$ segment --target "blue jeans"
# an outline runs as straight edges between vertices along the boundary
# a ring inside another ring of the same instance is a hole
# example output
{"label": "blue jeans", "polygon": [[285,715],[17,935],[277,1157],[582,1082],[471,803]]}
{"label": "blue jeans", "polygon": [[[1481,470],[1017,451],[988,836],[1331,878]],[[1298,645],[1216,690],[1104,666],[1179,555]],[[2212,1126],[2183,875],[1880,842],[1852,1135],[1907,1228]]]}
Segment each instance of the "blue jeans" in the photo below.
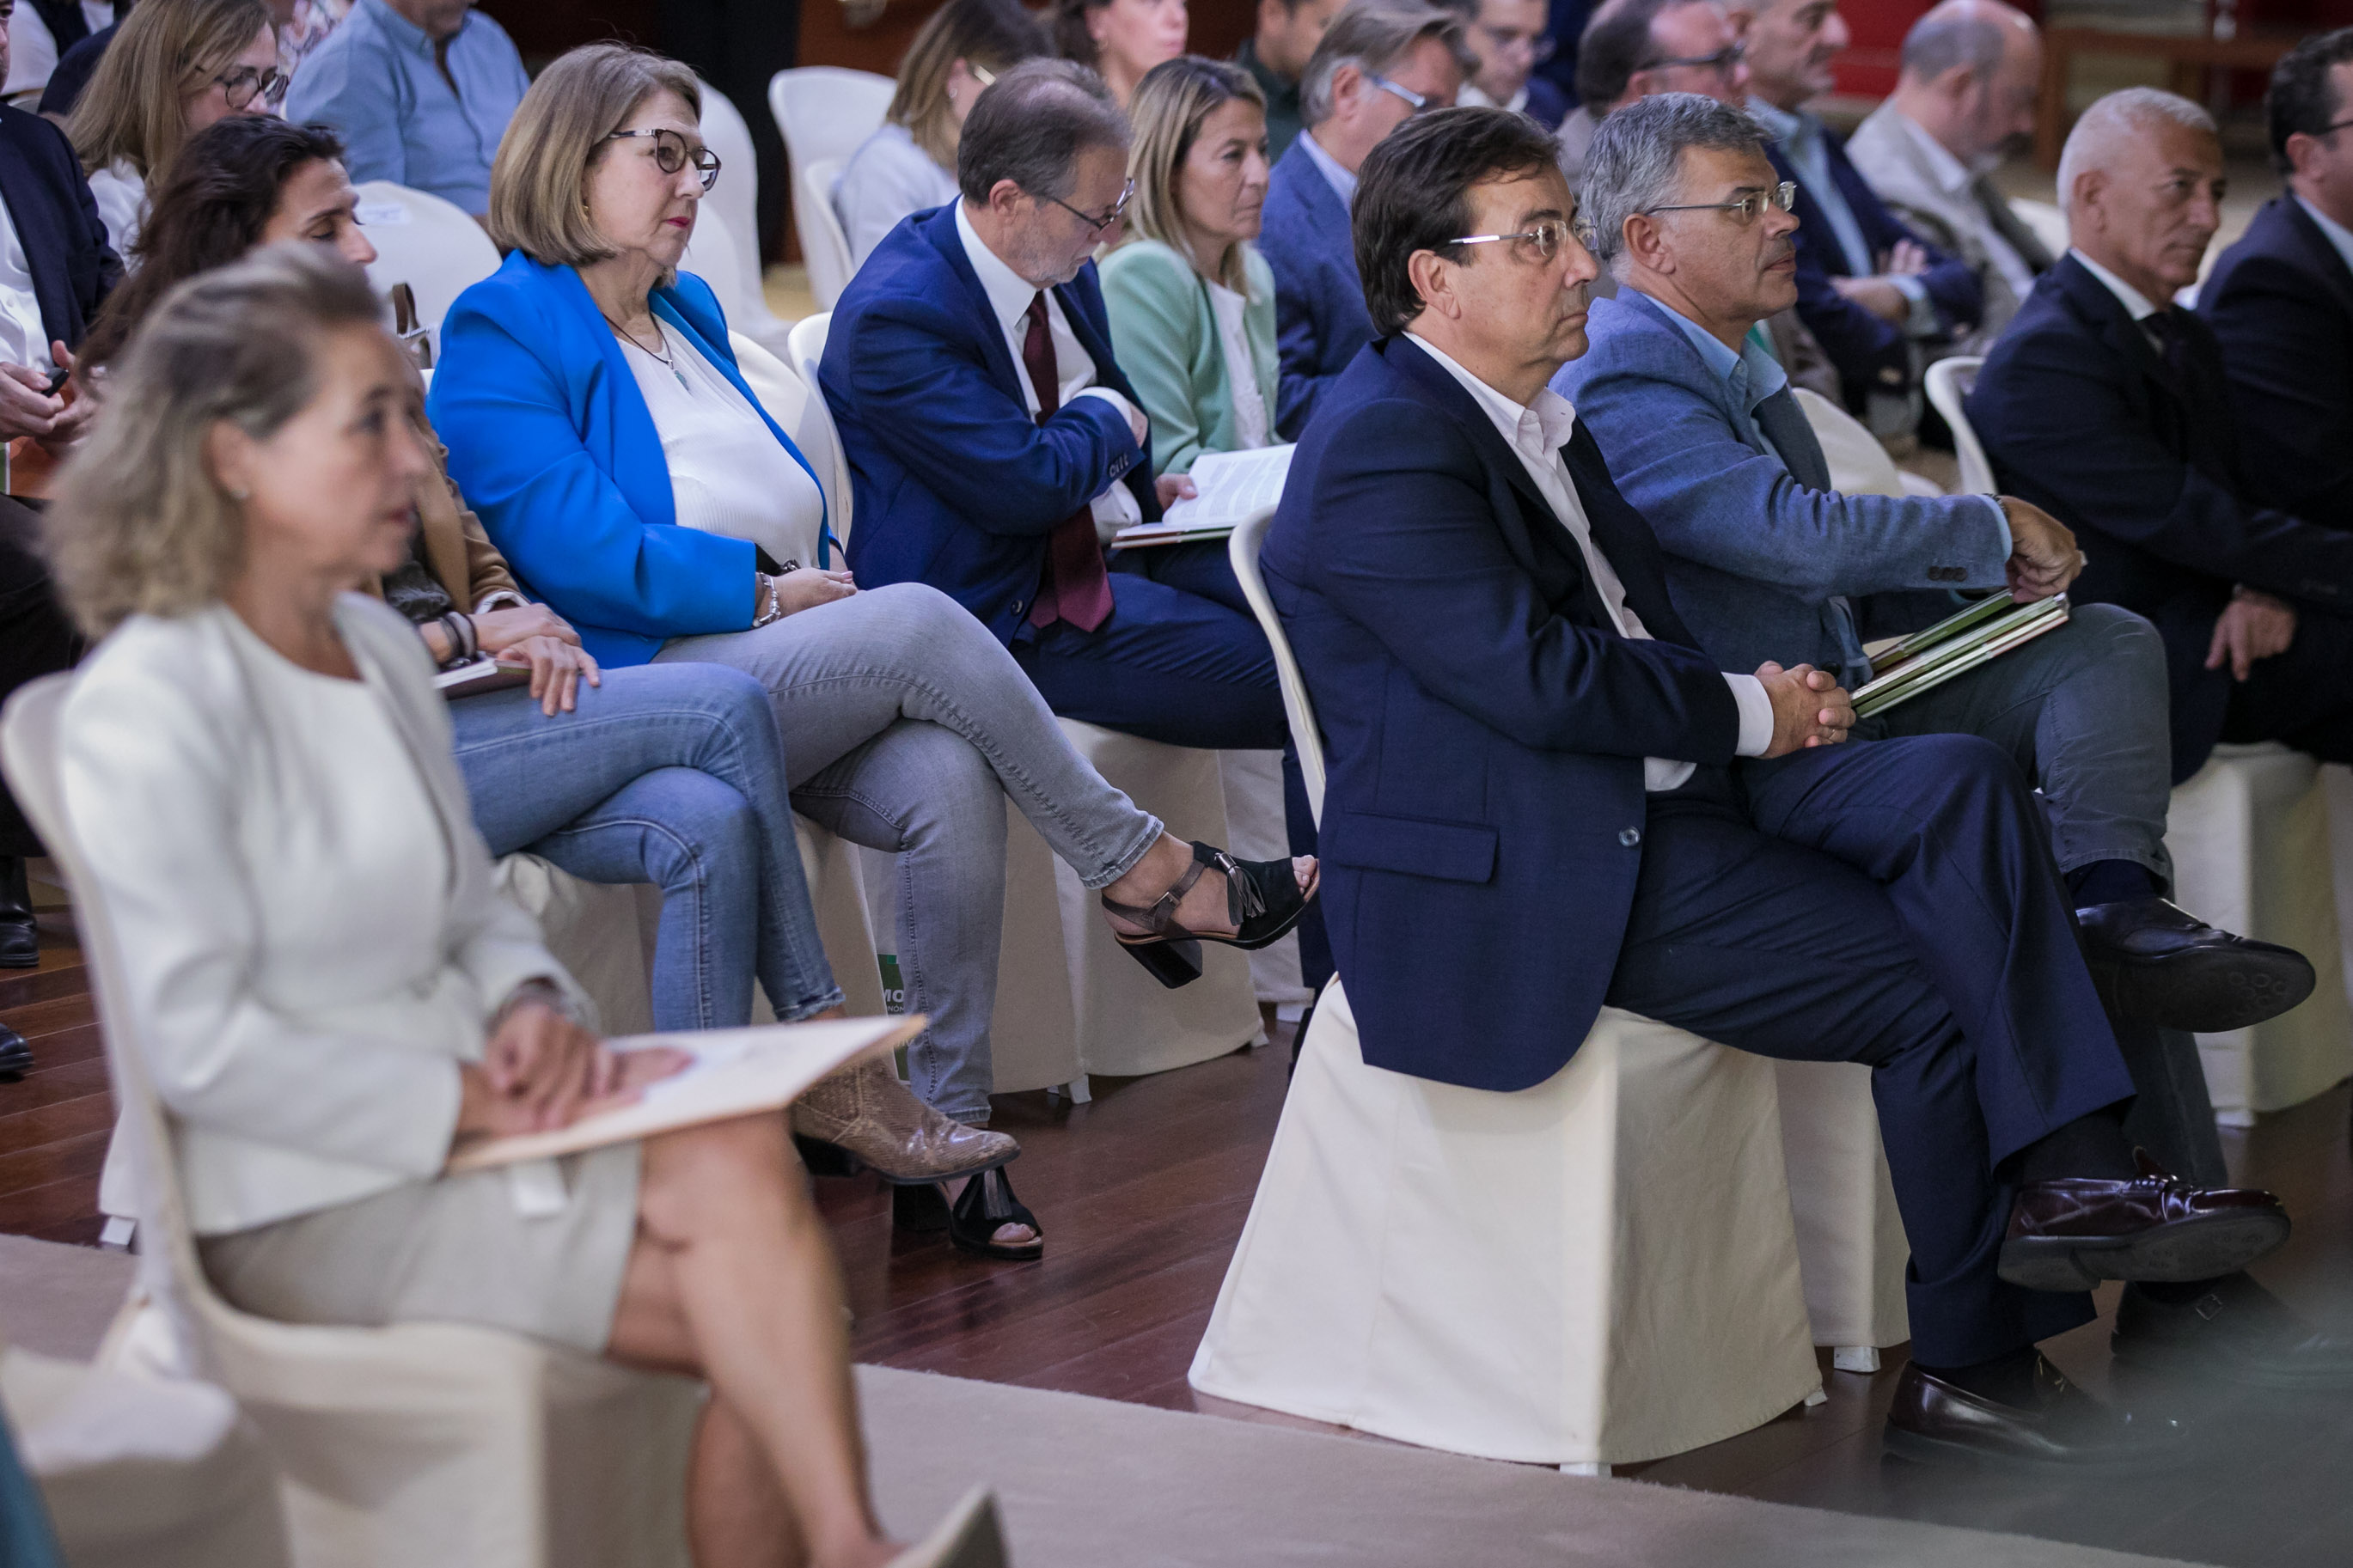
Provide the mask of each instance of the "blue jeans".
{"label": "blue jeans", "polygon": [[767,694],[757,680],[723,667],[673,665],[606,669],[601,688],[581,687],[575,712],[547,717],[522,687],[451,702],[456,758],[480,828],[493,856],[525,849],[590,882],[654,882],[664,895],[650,990],[655,1026],[667,1032],[745,1026],[755,976],[782,1020],[800,1020],[842,1001],[821,945],[795,837],[781,744]]}

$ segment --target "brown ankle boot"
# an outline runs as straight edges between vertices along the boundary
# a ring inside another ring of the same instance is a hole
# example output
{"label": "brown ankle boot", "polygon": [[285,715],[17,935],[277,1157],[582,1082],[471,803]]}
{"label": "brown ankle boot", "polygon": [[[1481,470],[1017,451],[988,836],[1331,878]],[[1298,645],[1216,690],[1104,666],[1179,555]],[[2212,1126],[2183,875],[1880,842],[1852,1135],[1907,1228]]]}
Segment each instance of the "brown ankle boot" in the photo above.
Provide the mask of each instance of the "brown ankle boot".
{"label": "brown ankle boot", "polygon": [[791,1129],[796,1135],[836,1147],[894,1184],[922,1184],[967,1175],[1006,1163],[1019,1153],[1018,1143],[1008,1135],[963,1125],[932,1110],[900,1081],[888,1059],[875,1058],[859,1064],[818,1082],[791,1105]]}

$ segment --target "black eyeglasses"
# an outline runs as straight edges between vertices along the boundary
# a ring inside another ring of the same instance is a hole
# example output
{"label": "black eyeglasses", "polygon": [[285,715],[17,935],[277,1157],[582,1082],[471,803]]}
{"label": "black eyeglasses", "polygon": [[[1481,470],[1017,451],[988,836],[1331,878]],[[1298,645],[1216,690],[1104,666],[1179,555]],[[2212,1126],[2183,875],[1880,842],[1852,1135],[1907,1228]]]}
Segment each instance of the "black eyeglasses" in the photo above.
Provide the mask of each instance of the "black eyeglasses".
{"label": "black eyeglasses", "polygon": [[1131,177],[1125,184],[1122,193],[1109,212],[1100,216],[1083,212],[1057,197],[1048,196],[1044,198],[1071,214],[1099,235],[1111,229],[1120,222],[1132,201],[1135,191],[1135,181]]}
{"label": "black eyeglasses", "polygon": [[2339,130],[2353,126],[2353,119],[2337,121],[2315,132],[2307,133],[2316,137],[2330,135]]}
{"label": "black eyeglasses", "polygon": [[1570,221],[1545,220],[1522,232],[1460,237],[1447,243],[1451,246],[1472,245],[1514,241],[1525,242],[1525,249],[1539,263],[1549,263],[1561,249],[1567,238],[1573,236],[1580,245],[1590,250],[1596,243],[1597,230],[1590,220],[1580,216]]}
{"label": "black eyeglasses", "polygon": [[1697,57],[1668,57],[1652,59],[1634,68],[1639,71],[1682,68],[1707,70],[1720,77],[1728,78],[1745,58],[1745,46],[1736,43],[1711,55]]}
{"label": "black eyeglasses", "polygon": [[1735,214],[1736,222],[1744,226],[1753,223],[1769,205],[1784,212],[1793,211],[1798,186],[1795,182],[1782,182],[1767,190],[1754,191],[1732,202],[1666,205],[1644,209],[1649,214],[1692,210],[1725,211]]}
{"label": "black eyeglasses", "polygon": [[241,67],[217,76],[213,80],[223,89],[224,100],[231,110],[245,110],[258,97],[273,111],[282,103],[290,78],[276,68]]}
{"label": "black eyeglasses", "polygon": [[675,175],[691,163],[700,173],[702,188],[707,193],[713,187],[723,164],[719,157],[707,147],[690,147],[681,132],[667,128],[642,130],[621,130],[609,133],[607,139],[651,138],[654,143],[651,153],[659,170],[666,175]]}

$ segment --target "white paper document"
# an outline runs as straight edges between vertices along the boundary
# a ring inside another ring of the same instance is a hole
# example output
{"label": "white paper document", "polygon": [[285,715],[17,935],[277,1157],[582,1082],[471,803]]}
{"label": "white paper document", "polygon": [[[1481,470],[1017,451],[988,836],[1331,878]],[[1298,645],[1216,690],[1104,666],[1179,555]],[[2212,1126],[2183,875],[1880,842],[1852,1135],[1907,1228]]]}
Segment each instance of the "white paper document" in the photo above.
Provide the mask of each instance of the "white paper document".
{"label": "white paper document", "polygon": [[1198,492],[1196,497],[1173,502],[1159,523],[1141,523],[1120,530],[1113,543],[1128,547],[1225,537],[1241,523],[1273,513],[1281,500],[1294,446],[1284,444],[1255,449],[1206,454],[1196,461],[1189,472]]}

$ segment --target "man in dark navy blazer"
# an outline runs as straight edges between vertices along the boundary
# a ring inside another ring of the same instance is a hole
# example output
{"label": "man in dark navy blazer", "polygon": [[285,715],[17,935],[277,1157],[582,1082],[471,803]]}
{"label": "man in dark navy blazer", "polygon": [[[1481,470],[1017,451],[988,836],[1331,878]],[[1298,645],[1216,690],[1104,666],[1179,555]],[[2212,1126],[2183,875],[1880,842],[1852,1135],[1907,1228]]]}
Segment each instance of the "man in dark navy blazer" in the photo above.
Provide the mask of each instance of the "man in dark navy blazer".
{"label": "man in dark navy blazer", "polygon": [[1547,380],[1584,346],[1586,287],[1595,275],[1549,136],[1508,111],[1466,108],[1420,117],[1367,158],[1353,218],[1377,339],[1347,370],[1302,444],[1261,562],[1318,712],[1330,767],[1321,836],[1331,935],[1370,1066],[1504,1093],[1556,1074],[1606,1004],[1770,1057],[1868,1062],[1911,1252],[1913,1356],[1890,1419],[1893,1440],[1929,1455],[1992,1450],[2012,1458],[2112,1457],[2137,1442],[2118,1417],[2049,1380],[2033,1343],[2090,1319],[2086,1276],[2031,1266],[2048,1253],[2089,1262],[2074,1237],[2106,1237],[2096,1268],[2117,1277],[2170,1274],[2156,1258],[2195,1233],[2240,1237],[2193,1265],[2202,1275],[2285,1234],[2274,1199],[2137,1176],[2116,1118],[2131,1084],[2083,963],[2030,790],[2007,756],[1975,736],[1937,736],[1842,746],[1854,711],[1832,676],[1804,666],[1725,673],[1702,652],[1671,602],[1657,541],[1614,489],[1601,452]]}
{"label": "man in dark navy blazer", "polygon": [[2353,26],[2307,38],[2281,61],[2273,74],[2266,101],[2274,161],[2288,189],[2257,213],[2242,237],[2222,253],[2200,293],[2200,310],[2220,343],[2246,477],[2254,499],[2327,527],[2353,529]]}
{"label": "man in dark navy blazer", "polygon": [[1358,279],[1348,223],[1357,166],[1382,137],[1424,107],[1450,105],[1476,62],[1466,47],[1461,16],[1419,0],[1352,0],[1325,31],[1306,68],[1301,92],[1304,130],[1274,166],[1262,209],[1259,245],[1276,279],[1280,368],[1275,426],[1286,439],[1298,439],[1321,394],[1374,335]]}
{"label": "man in dark navy blazer", "polygon": [[2190,281],[2219,225],[2224,164],[2211,117],[2195,103],[2152,89],[2129,89],[2094,103],[2070,133],[2059,172],[2074,245],[2038,286],[1981,370],[1967,407],[2001,489],[2043,507],[2077,532],[2089,563],[2073,587],[2078,598],[2120,604],[2155,623],[2168,647],[2175,782],[2195,773],[2217,742],[2282,741],[2327,761],[2353,761],[2353,533],[2260,502],[2240,449],[2221,352],[2206,323],[2170,301]]}
{"label": "man in dark navy blazer", "polygon": [[[71,147],[56,125],[12,107],[0,106],[0,221],[15,243],[0,243],[0,441],[28,437],[59,454],[79,437],[96,404],[85,398],[69,404],[51,389],[105,296],[121,276]],[[39,541],[39,520],[26,506],[0,498],[0,698],[36,677],[71,667],[81,650],[80,638],[55,598]],[[44,851],[4,785],[0,785],[0,968],[37,965],[39,938],[29,901],[25,860]],[[0,1081],[22,1072],[30,1058],[20,1037],[0,1026]],[[0,76],[6,72],[7,54],[5,29],[0,27]]]}
{"label": "man in dark navy blazer", "polygon": [[1915,343],[1941,339],[1978,324],[1983,305],[1981,285],[1966,262],[1926,245],[1888,210],[1848,159],[1842,142],[1802,106],[1833,86],[1831,64],[1850,37],[1834,0],[1745,0],[1730,8],[1747,16],[1744,40],[1754,112],[1777,140],[1771,156],[1783,179],[1798,184],[1799,315],[1839,370],[1848,407],[1883,434],[1908,433],[1917,417]]}
{"label": "man in dark navy blazer", "polygon": [[[1104,552],[1115,528],[1153,519],[1191,485],[1180,475],[1154,479],[1141,402],[1116,363],[1092,248],[1115,226],[1128,199],[1126,121],[1094,73],[1070,62],[1037,60],[1008,71],[977,98],[958,141],[959,201],[902,220],[871,254],[834,310],[819,380],[851,468],[855,501],[847,557],[863,585],[923,581],[954,596],[1004,640],[1057,714],[1180,746],[1286,752],[1286,811],[1294,853],[1312,853],[1314,826],[1290,744],[1272,654],[1234,577],[1222,541]],[[1314,985],[1329,973],[1314,915],[1303,931],[1302,973]]]}

